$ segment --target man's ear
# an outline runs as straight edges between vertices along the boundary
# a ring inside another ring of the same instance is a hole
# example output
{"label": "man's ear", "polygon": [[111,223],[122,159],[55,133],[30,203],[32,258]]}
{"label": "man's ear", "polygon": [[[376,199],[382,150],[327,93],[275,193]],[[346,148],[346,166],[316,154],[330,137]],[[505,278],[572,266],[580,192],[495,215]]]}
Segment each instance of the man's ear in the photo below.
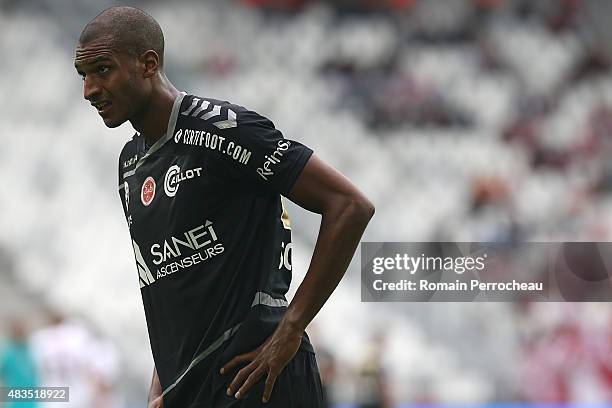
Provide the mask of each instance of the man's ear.
{"label": "man's ear", "polygon": [[148,50],[142,54],[139,58],[139,60],[144,68],[143,75],[144,78],[149,78],[154,76],[159,70],[159,55],[153,50]]}

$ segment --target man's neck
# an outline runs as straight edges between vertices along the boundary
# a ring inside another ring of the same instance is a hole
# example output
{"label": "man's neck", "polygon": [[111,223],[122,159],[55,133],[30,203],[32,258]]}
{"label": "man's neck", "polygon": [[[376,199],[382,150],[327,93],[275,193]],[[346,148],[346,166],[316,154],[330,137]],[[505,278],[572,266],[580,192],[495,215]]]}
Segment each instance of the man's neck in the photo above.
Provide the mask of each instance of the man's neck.
{"label": "man's neck", "polygon": [[165,134],[169,121],[175,99],[180,93],[166,77],[162,76],[159,86],[155,88],[151,97],[149,105],[146,110],[136,119],[130,121],[135,130],[145,137],[145,140],[148,146],[151,146]]}

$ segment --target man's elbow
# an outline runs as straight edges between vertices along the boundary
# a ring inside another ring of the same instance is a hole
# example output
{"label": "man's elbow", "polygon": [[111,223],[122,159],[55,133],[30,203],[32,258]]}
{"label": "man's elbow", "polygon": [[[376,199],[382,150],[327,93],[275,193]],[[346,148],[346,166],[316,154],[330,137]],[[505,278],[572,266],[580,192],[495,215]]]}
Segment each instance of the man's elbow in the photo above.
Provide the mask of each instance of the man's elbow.
{"label": "man's elbow", "polygon": [[373,203],[366,197],[362,194],[357,194],[348,198],[347,199],[346,206],[346,210],[354,221],[362,224],[367,225],[373,216],[375,212],[375,207]]}
{"label": "man's elbow", "polygon": [[360,206],[361,210],[368,222],[374,216],[375,212],[375,207],[373,203],[366,197],[362,195],[362,201],[361,199]]}

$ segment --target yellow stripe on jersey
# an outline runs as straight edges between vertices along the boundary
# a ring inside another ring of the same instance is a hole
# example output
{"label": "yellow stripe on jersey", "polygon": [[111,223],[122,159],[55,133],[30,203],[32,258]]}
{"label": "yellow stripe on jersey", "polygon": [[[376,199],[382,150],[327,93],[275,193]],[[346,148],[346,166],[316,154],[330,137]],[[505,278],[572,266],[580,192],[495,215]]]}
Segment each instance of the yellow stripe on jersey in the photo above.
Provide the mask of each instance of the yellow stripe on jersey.
{"label": "yellow stripe on jersey", "polygon": [[282,212],[281,216],[281,220],[285,229],[291,230],[291,225],[288,213],[286,209],[284,203],[284,201],[281,197]]}

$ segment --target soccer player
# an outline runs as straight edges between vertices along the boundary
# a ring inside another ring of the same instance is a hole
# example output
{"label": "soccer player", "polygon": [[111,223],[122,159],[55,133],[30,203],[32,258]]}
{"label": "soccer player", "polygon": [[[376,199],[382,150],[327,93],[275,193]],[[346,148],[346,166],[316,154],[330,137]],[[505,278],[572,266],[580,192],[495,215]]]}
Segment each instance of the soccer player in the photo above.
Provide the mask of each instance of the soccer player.
{"label": "soccer player", "polygon": [[[286,139],[270,120],[248,109],[225,101],[179,92],[164,74],[164,42],[161,28],[153,18],[141,10],[128,7],[113,7],[96,16],[82,31],[76,49],[75,66],[84,81],[84,96],[97,110],[107,127],[114,128],[129,120],[137,132],[125,145],[119,159],[119,190],[132,241],[155,366],[149,398],[150,407],[181,408],[225,407],[321,407],[324,401],[313,348],[304,330],[332,293],[345,272],[374,209],[369,200],[343,176],[317,158],[309,148],[296,141]],[[291,226],[281,195],[309,210],[322,214],[320,230],[308,272],[289,306],[285,296],[291,280]]]}

